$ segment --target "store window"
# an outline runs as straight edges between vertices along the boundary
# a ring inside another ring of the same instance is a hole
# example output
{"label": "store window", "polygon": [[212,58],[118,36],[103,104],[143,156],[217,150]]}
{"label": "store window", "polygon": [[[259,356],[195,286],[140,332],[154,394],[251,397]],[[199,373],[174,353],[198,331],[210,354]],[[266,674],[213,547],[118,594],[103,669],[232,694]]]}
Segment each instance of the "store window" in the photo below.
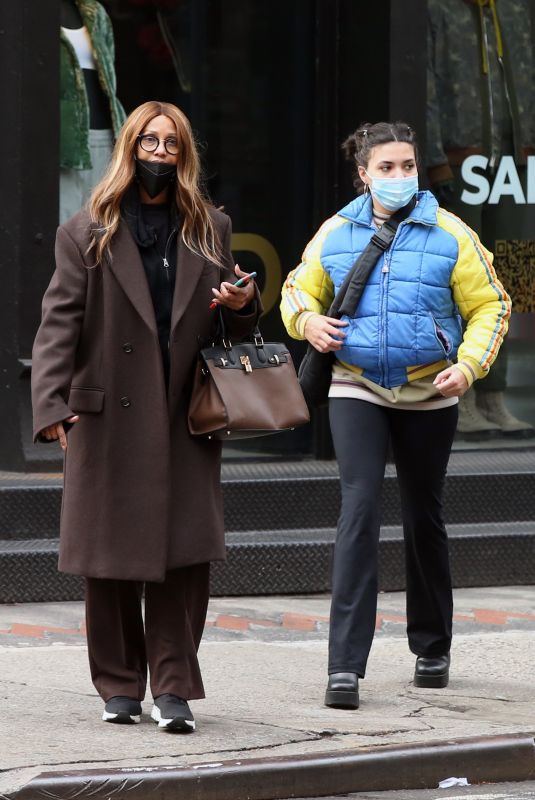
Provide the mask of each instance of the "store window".
{"label": "store window", "polygon": [[[260,328],[265,339],[287,339],[278,310],[282,280],[297,261],[311,233],[313,167],[314,3],[307,0],[295,4],[279,0],[268,3],[252,3],[242,0],[229,3],[222,0],[102,0],[113,24],[116,54],[117,95],[127,112],[149,99],[159,99],[175,103],[188,115],[200,146],[208,193],[216,206],[221,206],[233,218],[232,248],[237,262],[247,271],[257,271],[265,312]],[[234,444],[226,449],[226,456],[287,455],[298,457],[311,451],[309,426],[294,432]],[[299,358],[304,346],[290,341],[294,357]]]}
{"label": "store window", "polygon": [[[261,330],[266,338],[288,340],[278,312],[280,286],[320,222],[350,200],[354,190],[338,145],[362,121],[401,117],[417,128],[426,158],[426,173],[421,175],[422,186],[428,180],[441,205],[463,218],[495,255],[495,266],[515,305],[508,338],[490,374],[462,399],[456,448],[521,448],[535,444],[535,88],[533,0],[431,0],[385,5],[385,26],[377,26],[377,10],[371,7],[356,8],[353,0],[337,0],[331,4],[305,0],[253,3],[241,0],[100,0],[111,20],[115,45],[114,105],[110,109],[94,103],[99,141],[111,136],[123,106],[126,114],[145,100],[157,98],[178,104],[190,118],[201,149],[208,193],[233,218],[233,250],[240,267],[257,272],[265,309]],[[330,455],[326,417],[318,414],[312,426],[287,434],[239,443],[226,450],[226,457]],[[67,11],[95,4],[92,0],[61,0],[63,20],[70,18]],[[425,9],[428,18],[427,103],[425,99]],[[296,361],[304,351],[303,343],[288,341]],[[70,53],[73,36],[62,32],[63,53]],[[361,65],[374,62],[374,69],[363,81]],[[92,77],[83,70],[89,93]]]}
{"label": "store window", "polygon": [[428,0],[429,40],[428,48],[427,163],[429,182],[441,205],[459,216],[477,232],[485,246],[495,254],[494,263],[499,276],[514,302],[509,334],[488,377],[477,383],[461,401],[456,447],[490,449],[533,446],[535,434],[535,114],[534,3],[530,0]]}

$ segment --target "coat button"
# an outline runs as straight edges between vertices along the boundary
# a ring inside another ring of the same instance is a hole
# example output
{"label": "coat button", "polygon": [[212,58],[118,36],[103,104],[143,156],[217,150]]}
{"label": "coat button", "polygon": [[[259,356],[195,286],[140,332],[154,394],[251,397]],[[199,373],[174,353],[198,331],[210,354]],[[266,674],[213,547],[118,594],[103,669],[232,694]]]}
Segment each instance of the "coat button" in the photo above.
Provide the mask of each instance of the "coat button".
{"label": "coat button", "polygon": [[122,407],[126,408],[131,406],[131,402],[129,398],[126,396],[124,396],[120,398],[120,403]]}
{"label": "coat button", "polygon": [[133,352],[133,348],[134,349],[131,343],[127,342],[122,345],[122,348],[125,353],[129,353]]}

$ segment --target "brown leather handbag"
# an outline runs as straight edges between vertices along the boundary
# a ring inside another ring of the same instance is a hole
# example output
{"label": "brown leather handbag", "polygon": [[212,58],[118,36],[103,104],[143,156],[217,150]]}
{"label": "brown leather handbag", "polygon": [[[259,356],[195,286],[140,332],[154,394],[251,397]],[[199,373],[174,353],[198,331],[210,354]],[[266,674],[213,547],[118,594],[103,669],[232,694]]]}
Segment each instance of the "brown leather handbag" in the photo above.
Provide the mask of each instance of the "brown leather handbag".
{"label": "brown leather handbag", "polygon": [[200,350],[188,414],[189,431],[192,435],[221,440],[255,437],[293,429],[309,421],[309,414],[290,354],[286,345],[282,343],[265,343],[257,327],[251,340],[234,344],[223,336],[220,343]]}

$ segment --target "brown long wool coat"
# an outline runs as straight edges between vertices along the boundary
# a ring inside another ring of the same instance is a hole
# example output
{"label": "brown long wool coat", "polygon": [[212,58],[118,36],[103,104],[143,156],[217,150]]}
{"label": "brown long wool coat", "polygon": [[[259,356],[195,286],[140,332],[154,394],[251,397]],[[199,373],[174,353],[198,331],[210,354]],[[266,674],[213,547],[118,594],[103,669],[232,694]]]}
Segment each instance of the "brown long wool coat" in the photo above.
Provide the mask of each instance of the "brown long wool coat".
{"label": "brown long wool coat", "polygon": [[[88,214],[82,210],[58,229],[56,244],[56,269],[43,301],[43,315],[33,349],[32,386],[35,440],[45,427],[78,413],[81,419],[68,432],[60,532],[59,570],[88,577],[156,581],[162,581],[168,569],[225,558],[220,478],[220,443],[190,437],[187,426],[188,401],[198,349],[210,341],[216,314],[209,309],[212,287],[218,287],[222,279],[233,280],[229,217],[212,208],[211,214],[224,246],[225,264],[223,269],[192,253],[179,239],[170,338],[170,378],[167,396],[154,312],[140,253],[125,223],[121,223],[112,245],[112,261],[93,268],[87,252],[90,226]],[[255,324],[260,303],[255,300],[253,314],[225,312],[231,333],[236,337],[247,334]]]}

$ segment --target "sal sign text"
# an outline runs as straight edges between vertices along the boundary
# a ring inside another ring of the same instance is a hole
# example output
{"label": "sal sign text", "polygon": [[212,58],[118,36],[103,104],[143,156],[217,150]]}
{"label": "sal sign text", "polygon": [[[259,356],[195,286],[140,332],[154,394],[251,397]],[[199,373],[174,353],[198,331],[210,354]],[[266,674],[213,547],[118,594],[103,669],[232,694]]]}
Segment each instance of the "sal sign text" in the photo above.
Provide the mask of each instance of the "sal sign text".
{"label": "sal sign text", "polygon": [[535,156],[527,157],[526,185],[524,190],[513,156],[509,155],[502,157],[494,177],[489,177],[487,170],[489,159],[482,155],[471,155],[463,161],[461,172],[463,180],[467,188],[464,188],[461,198],[462,202],[470,205],[491,204],[498,204],[502,198],[508,196],[513,197],[515,204],[535,204]]}

